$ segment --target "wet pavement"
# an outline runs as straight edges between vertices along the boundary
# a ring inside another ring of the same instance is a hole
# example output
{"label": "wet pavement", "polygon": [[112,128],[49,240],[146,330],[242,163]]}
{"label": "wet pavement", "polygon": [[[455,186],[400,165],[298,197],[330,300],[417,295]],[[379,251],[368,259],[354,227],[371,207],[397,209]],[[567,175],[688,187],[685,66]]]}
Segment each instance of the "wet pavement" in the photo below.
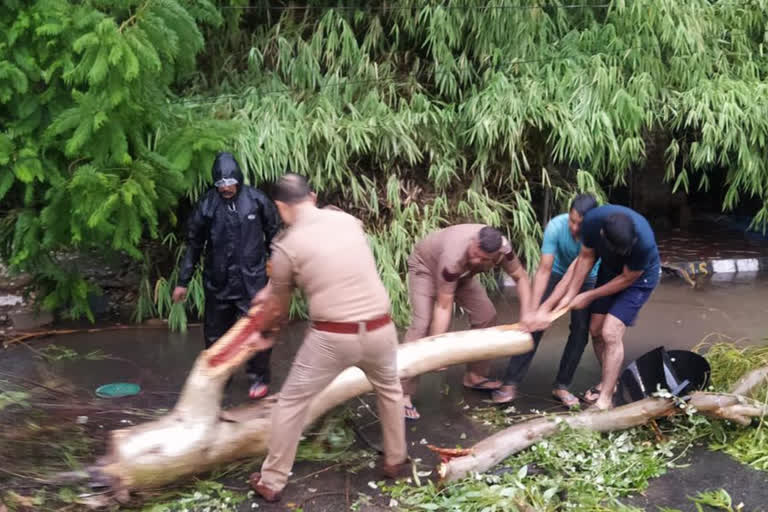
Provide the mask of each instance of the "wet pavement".
{"label": "wet pavement", "polygon": [[712,217],[710,218],[699,218],[684,230],[678,229],[662,230],[656,231],[656,238],[663,264],[687,262],[696,262],[714,259],[735,259],[768,257],[768,238],[760,232],[751,231],[747,229],[749,221],[741,219],[731,219],[723,217]]}
{"label": "wet pavement", "polygon": [[696,510],[689,497],[694,497],[700,492],[726,489],[733,501],[734,508],[742,503],[744,512],[763,512],[768,509],[768,490],[766,486],[768,479],[766,473],[744,466],[724,453],[710,451],[702,447],[695,448],[688,459],[690,464],[674,470],[653,481],[644,494],[627,499],[624,503],[649,510],[656,510],[660,507],[674,508],[685,511],[692,511]]}
{"label": "wet pavement", "polygon": [[[203,341],[199,327],[182,334],[158,329],[134,329],[83,335],[76,334],[32,342],[27,346],[14,346],[0,354],[0,379],[23,378],[42,383],[58,383],[61,389],[93,400],[91,409],[67,408],[64,400],[57,416],[59,422],[75,424],[79,417],[88,416],[86,434],[100,441],[110,428],[143,421],[129,410],[171,408]],[[713,342],[728,339],[757,344],[768,334],[768,279],[760,277],[754,280],[729,282],[702,281],[694,288],[679,280],[665,280],[642,311],[635,327],[629,330],[625,342],[627,362],[655,347],[689,349],[705,339]],[[447,446],[468,445],[487,436],[490,431],[469,418],[468,406],[486,405],[487,394],[461,389],[462,367],[453,367],[444,372],[425,375],[415,400],[423,419],[407,425],[410,455],[421,459],[424,469],[434,468],[438,458],[426,449],[425,443]],[[726,456],[703,451],[694,455],[690,468],[676,470],[653,482],[644,497],[636,497],[633,504],[655,510],[651,505],[693,510],[686,496],[711,487],[723,487],[748,506],[744,510],[760,510],[768,501],[768,475],[743,467]],[[368,486],[380,478],[365,462],[352,474],[347,466],[316,462],[298,462],[282,504],[272,506],[261,504],[258,510],[277,511],[300,506],[304,512],[346,510],[363,493],[372,499],[359,510],[388,510],[388,501]],[[557,409],[557,405],[550,397],[551,386],[568,329],[568,320],[564,317],[547,332],[521,389],[523,396],[515,403],[519,411]],[[301,339],[304,325],[296,322],[284,330],[273,354],[274,388],[279,388]],[[96,399],[92,393],[98,386],[119,380],[141,384],[143,392],[136,396],[112,400]],[[365,437],[375,445],[379,438],[377,423],[364,404],[373,402],[370,396],[349,403],[360,416],[353,419]],[[575,377],[573,392],[580,392],[599,381],[599,367],[589,346]],[[71,348],[81,354],[92,353],[93,360],[43,362],[37,353],[50,344]],[[496,300],[501,323],[514,323],[517,308],[513,297]],[[235,404],[247,401],[245,375],[239,372],[226,402]],[[227,483],[244,489],[246,482],[240,475]],[[465,319],[458,319],[453,328],[466,328]],[[353,450],[371,447],[359,439]],[[498,361],[494,369],[500,373],[505,361]],[[242,510],[252,510],[250,501],[242,505]],[[111,359],[98,359],[108,354]]]}

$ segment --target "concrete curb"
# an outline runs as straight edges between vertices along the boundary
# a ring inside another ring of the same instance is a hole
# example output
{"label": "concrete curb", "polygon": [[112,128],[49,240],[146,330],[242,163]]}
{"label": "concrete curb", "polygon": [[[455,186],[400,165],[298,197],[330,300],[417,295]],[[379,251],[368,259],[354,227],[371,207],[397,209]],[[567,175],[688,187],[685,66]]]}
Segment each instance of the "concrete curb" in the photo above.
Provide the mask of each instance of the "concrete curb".
{"label": "concrete curb", "polygon": [[768,271],[768,257],[751,258],[714,259],[684,262],[667,262],[662,264],[662,269],[678,275],[687,281],[692,282],[694,277],[701,276],[712,276],[713,280],[720,281],[743,280],[752,280],[757,278],[759,273]]}

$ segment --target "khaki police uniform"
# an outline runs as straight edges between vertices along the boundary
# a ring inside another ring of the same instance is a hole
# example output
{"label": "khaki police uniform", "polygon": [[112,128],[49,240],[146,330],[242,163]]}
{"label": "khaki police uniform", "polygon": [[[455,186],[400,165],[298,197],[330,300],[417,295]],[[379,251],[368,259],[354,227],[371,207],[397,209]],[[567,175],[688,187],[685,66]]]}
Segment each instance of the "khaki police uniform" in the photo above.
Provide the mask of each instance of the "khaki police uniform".
{"label": "khaki police uniform", "polygon": [[[469,268],[467,252],[472,240],[485,225],[479,224],[460,224],[436,231],[417,243],[408,260],[408,279],[409,297],[412,310],[411,324],[404,337],[404,342],[410,342],[428,336],[434,307],[438,293],[453,294],[457,304],[468,313],[471,328],[484,328],[493,326],[496,321],[496,311],[483,286],[475,276],[476,272]],[[504,237],[494,267],[501,264],[506,260],[512,262],[512,268],[516,268],[520,263],[508,240]],[[468,369],[474,373],[487,377],[490,372],[491,361],[481,361],[468,364]],[[414,393],[417,385],[417,378],[402,380],[404,392],[410,395]]]}
{"label": "khaki police uniform", "polygon": [[390,318],[390,300],[377,272],[376,264],[360,221],[344,212],[313,208],[302,212],[293,224],[273,243],[271,262],[271,285],[275,294],[282,296],[289,295],[296,285],[304,291],[308,301],[311,324],[279,395],[277,408],[273,414],[273,425],[268,454],[261,471],[261,484],[279,492],[286,484],[291,470],[311,399],[347,367],[356,366],[363,370],[375,390],[382,429],[382,445],[387,465],[402,464],[407,458],[401,385],[397,376],[397,331]]}

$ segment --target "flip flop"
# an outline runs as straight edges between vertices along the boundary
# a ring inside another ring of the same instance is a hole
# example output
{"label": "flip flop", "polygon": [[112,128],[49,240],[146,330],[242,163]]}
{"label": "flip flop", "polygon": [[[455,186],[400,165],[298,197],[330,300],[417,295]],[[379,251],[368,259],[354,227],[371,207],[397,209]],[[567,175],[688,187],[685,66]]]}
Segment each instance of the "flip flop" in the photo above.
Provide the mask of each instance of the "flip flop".
{"label": "flip flop", "polygon": [[498,386],[490,387],[485,386],[485,384],[493,382],[495,380],[486,378],[476,384],[472,385],[463,384],[465,388],[474,390],[485,391],[494,391],[499,389],[502,385],[500,382]]}
{"label": "flip flop", "polygon": [[601,408],[597,406],[596,402],[594,402],[585,410],[589,411],[596,412],[611,410],[612,406],[607,408]]}
{"label": "flip flop", "polygon": [[[514,401],[517,397],[516,392],[505,392],[498,389],[492,391],[491,396],[492,402],[496,405],[505,405],[510,403]],[[502,399],[498,399],[498,397],[503,397]]]}
{"label": "flip flop", "polygon": [[[406,420],[411,421],[415,421],[419,419],[420,419],[420,415],[414,406],[406,406],[408,405],[404,406],[406,412],[405,417]],[[408,416],[408,413],[415,415],[416,416]]]}
{"label": "flip flop", "polygon": [[[600,394],[600,390],[595,386],[593,386],[583,393],[582,397],[581,397],[584,402],[591,405],[595,403],[598,399]],[[597,396],[594,398],[589,398],[588,395]]]}
{"label": "flip flop", "polygon": [[566,407],[570,409],[576,408],[580,406],[580,402],[579,398],[574,395],[567,390],[563,389],[562,391],[565,391],[565,398],[558,396],[555,391],[552,392],[552,396],[559,401]]}

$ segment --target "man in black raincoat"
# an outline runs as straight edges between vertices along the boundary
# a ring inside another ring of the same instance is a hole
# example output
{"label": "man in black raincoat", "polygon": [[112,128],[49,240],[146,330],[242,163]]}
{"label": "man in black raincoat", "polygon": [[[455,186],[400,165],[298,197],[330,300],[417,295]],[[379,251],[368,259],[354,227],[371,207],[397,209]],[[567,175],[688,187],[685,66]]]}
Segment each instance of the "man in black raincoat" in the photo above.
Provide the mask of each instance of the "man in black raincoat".
{"label": "man in black raincoat", "polygon": [[[241,170],[232,153],[221,152],[217,155],[212,168],[214,186],[201,197],[188,224],[186,253],[180,268],[178,285],[173,292],[173,300],[177,302],[185,300],[188,286],[196,266],[205,248],[205,260],[203,272],[205,293],[204,338],[206,349],[210,346],[231,327],[240,317],[248,312],[252,298],[267,284],[266,263],[271,242],[281,226],[275,205],[260,190],[244,184]],[[256,354],[247,364],[246,370],[251,382],[249,395],[253,400],[267,396],[270,377],[269,363],[271,350]]]}

